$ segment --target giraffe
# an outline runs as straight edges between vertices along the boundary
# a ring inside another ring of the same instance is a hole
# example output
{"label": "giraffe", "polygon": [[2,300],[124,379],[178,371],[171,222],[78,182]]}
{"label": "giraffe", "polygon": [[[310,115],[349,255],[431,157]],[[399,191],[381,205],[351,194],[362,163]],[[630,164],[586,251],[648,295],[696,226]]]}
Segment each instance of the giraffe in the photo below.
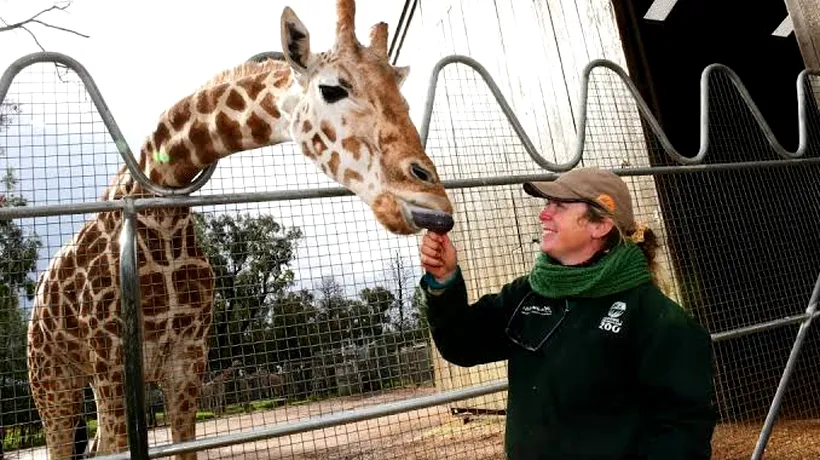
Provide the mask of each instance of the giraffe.
{"label": "giraffe", "polygon": [[[242,64],[222,72],[160,114],[156,129],[141,144],[138,167],[155,183],[169,187],[183,186],[215,161],[241,151],[291,141],[324,173],[360,198],[387,232],[404,236],[419,233],[414,216],[450,217],[453,208],[431,160],[425,153],[400,88],[410,69],[391,65],[387,56],[387,24],[379,23],[371,28],[369,45],[361,45],[354,32],[355,1],[336,0],[335,42],[328,51],[312,53],[308,30],[290,7],[284,7],[280,20],[280,41],[286,59]],[[54,256],[39,280],[28,333],[27,359],[32,396],[43,421],[49,457],[63,460],[71,455],[73,428],[82,403],[83,387],[91,385],[97,406],[98,432],[90,450],[99,455],[127,450],[119,270],[121,211],[96,213]],[[136,224],[137,262],[142,319],[144,377],[147,383],[157,383],[163,390],[168,422],[174,443],[195,439],[197,405],[207,360],[214,288],[213,270],[195,238],[191,209],[183,207],[139,211]],[[102,200],[151,196],[123,166],[103,193]],[[193,459],[195,455],[189,452],[176,458]]]}
{"label": "giraffe", "polygon": [[225,383],[229,377],[233,374],[235,368],[242,364],[235,360],[229,367],[221,371],[211,380],[203,385],[201,398],[204,408],[212,410],[216,416],[223,414],[225,407],[225,395],[226,387]]}

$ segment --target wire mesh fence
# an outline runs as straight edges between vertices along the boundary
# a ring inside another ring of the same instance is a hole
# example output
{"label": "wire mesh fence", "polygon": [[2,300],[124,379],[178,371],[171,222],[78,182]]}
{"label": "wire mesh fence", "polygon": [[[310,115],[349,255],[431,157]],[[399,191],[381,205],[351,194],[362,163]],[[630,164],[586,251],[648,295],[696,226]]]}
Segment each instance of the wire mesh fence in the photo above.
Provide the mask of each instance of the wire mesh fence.
{"label": "wire mesh fence", "polygon": [[[365,459],[503,459],[504,391],[438,404],[427,398],[505,380],[504,363],[462,369],[440,359],[430,340],[418,283],[417,237],[391,236],[378,227],[366,206],[355,196],[331,196],[268,200],[229,200],[238,193],[300,192],[336,186],[293,147],[286,144],[243,152],[224,159],[195,197],[229,197],[220,204],[192,205],[190,224],[168,239],[153,232],[151,224],[174,218],[176,209],[145,210],[137,221],[139,278],[143,315],[164,320],[144,323],[146,436],[151,447],[173,445],[173,419],[194,406],[198,440],[230,439],[263,428],[283,428],[277,435],[200,451],[201,458]],[[727,75],[717,71],[709,81],[709,150],[702,166],[678,167],[648,128],[624,82],[610,69],[596,68],[590,73],[582,164],[614,169],[627,178],[636,199],[636,214],[661,236],[662,286],[714,334],[720,423],[714,442],[716,459],[751,456],[790,354],[800,321],[743,334],[732,331],[804,314],[820,268],[813,220],[818,214],[818,193],[812,182],[820,165],[813,142],[798,161],[779,159]],[[33,404],[30,371],[80,374],[48,365],[69,357],[88,378],[68,382],[80,401],[58,413],[71,427],[69,451],[85,444],[75,416],[79,413],[90,437],[124,419],[123,395],[92,379],[106,364],[67,347],[28,362],[25,350],[47,338],[27,333],[35,294],[52,306],[50,321],[68,317],[63,310],[90,319],[60,322],[55,344],[73,330],[99,329],[97,340],[115,345],[124,330],[112,312],[120,308],[115,287],[83,283],[92,270],[119,268],[119,258],[97,256],[86,272],[74,269],[96,244],[118,251],[120,224],[108,214],[78,213],[1,219],[0,382],[4,451],[8,458],[46,458],[41,415]],[[442,68],[427,130],[427,150],[442,177],[451,181],[450,195],[456,207],[454,239],[472,300],[527,272],[537,252],[539,202],[523,194],[520,178],[547,174],[529,156],[489,88],[473,68],[457,63]],[[116,144],[75,72],[40,62],[18,73],[4,101],[0,145],[5,172],[2,210],[97,202],[123,164]],[[820,430],[816,331],[811,329],[803,345],[767,449],[772,458],[807,458],[820,453],[814,430]],[[199,302],[210,304],[208,350],[166,349],[170,335],[196,334],[202,327],[174,307]],[[175,277],[171,262],[193,247],[195,238],[213,268]],[[566,163],[575,153],[542,131],[531,143],[549,162]],[[200,396],[191,402],[168,387],[196,380],[203,386]],[[805,118],[809,141],[818,138],[818,116],[811,96]],[[361,416],[351,423],[335,424],[330,419],[375,408],[386,411],[384,417]],[[403,410],[396,405],[414,401],[432,401]]]}

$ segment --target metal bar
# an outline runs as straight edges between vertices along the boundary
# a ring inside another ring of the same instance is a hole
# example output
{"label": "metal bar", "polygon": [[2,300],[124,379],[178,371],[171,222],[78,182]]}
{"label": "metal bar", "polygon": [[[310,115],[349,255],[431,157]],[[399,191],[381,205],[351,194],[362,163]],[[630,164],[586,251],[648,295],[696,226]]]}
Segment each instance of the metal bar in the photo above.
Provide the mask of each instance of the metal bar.
{"label": "metal bar", "polygon": [[457,63],[467,65],[479,74],[493,95],[530,157],[542,168],[554,172],[565,172],[571,170],[581,161],[585,144],[587,103],[590,74],[595,68],[602,67],[615,73],[622,81],[632,96],[640,113],[660,142],[667,155],[680,164],[690,165],[703,163],[709,148],[709,82],[713,74],[722,73],[728,77],[738,91],[741,100],[745,102],[771,147],[779,156],[786,159],[803,157],[807,146],[807,126],[806,113],[808,101],[805,92],[805,85],[809,75],[820,74],[820,71],[803,70],[797,76],[798,127],[799,143],[796,152],[789,152],[780,144],[747,89],[734,71],[722,64],[713,64],[706,67],[702,73],[700,83],[700,147],[696,155],[689,157],[682,155],[673,146],[633,82],[622,68],[610,60],[598,59],[592,61],[582,70],[580,95],[578,101],[579,112],[576,122],[577,128],[575,150],[573,157],[565,163],[554,163],[547,160],[537,151],[506,99],[489,73],[481,64],[469,57],[461,55],[452,55],[440,59],[433,68],[429,82],[420,133],[423,145],[426,147],[437,87],[438,75],[446,66]]}
{"label": "metal bar", "polygon": [[148,459],[147,427],[144,410],[145,404],[144,390],[142,346],[142,318],[140,306],[139,280],[137,272],[136,213],[133,197],[124,197],[123,223],[120,236],[120,279],[123,331],[122,338],[123,342],[125,385],[124,395],[126,407],[128,440],[130,449],[130,458],[138,460]]}
{"label": "metal bar", "polygon": [[[185,206],[186,207],[227,204],[285,201],[300,199],[316,199],[332,197],[353,196],[353,192],[341,187],[312,188],[287,191],[259,192],[213,195],[161,197],[135,199],[135,209],[162,208]],[[699,173],[717,171],[732,171],[765,168],[796,167],[814,165],[820,165],[820,157],[785,160],[766,160],[732,163],[622,168],[610,170],[615,174],[626,177],[633,176],[652,176]],[[18,218],[39,217],[112,211],[121,210],[123,206],[120,200],[94,202],[7,208],[0,208],[0,220]],[[487,186],[500,186],[521,184],[530,181],[551,181],[559,177],[557,173],[499,176],[480,178],[445,180],[443,185],[448,189],[460,189]]]}
{"label": "metal bar", "polygon": [[806,312],[808,316],[800,326],[793,346],[786,364],[771,405],[752,456],[752,460],[758,460],[762,457],[771,434],[774,423],[778,415],[786,388],[795,368],[797,360],[806,336],[817,309],[817,303],[820,296],[820,275],[817,280],[807,307]]}
{"label": "metal bar", "polygon": [[154,194],[164,196],[187,195],[199,189],[207,183],[217,166],[216,161],[201,172],[194,181],[187,185],[179,188],[173,188],[157,185],[146,176],[139,167],[126,141],[92,77],[82,64],[70,57],[61,53],[53,52],[37,52],[23,56],[12,63],[5,71],[0,79],[0,102],[4,101],[9,88],[15,76],[21,71],[27,67],[37,63],[51,62],[60,64],[73,70],[79,76],[103,121],[113,139],[118,150],[133,177],[147,190]]}
{"label": "metal bar", "polygon": [[[149,458],[154,458],[229,446],[237,444],[259,441],[336,426],[368,420],[414,410],[422,409],[448,403],[486,395],[506,390],[508,386],[507,381],[500,381],[442,393],[434,395],[410,399],[356,409],[320,417],[311,418],[268,428],[263,428],[241,433],[230,434],[204,439],[154,447],[149,450]],[[99,460],[127,460],[131,458],[126,452],[112,455],[95,457]]]}
{"label": "metal bar", "polygon": [[812,319],[820,316],[820,312],[808,313],[808,312],[800,315],[790,316],[780,319],[745,327],[717,333],[711,334],[712,341],[717,342],[765,331],[788,325],[800,323],[810,318]]}

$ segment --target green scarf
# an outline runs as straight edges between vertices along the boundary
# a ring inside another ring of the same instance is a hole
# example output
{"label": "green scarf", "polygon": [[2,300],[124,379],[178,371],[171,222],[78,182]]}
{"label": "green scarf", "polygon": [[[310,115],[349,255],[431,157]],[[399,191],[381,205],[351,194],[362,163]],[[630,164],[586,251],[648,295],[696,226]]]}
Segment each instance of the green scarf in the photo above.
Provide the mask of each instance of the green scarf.
{"label": "green scarf", "polygon": [[529,283],[535,292],[547,298],[560,298],[573,296],[582,297],[601,297],[631,288],[651,280],[652,276],[646,259],[639,247],[632,243],[623,242],[612,249],[591,266],[563,266],[542,252],[538,257],[536,263],[529,276]]}

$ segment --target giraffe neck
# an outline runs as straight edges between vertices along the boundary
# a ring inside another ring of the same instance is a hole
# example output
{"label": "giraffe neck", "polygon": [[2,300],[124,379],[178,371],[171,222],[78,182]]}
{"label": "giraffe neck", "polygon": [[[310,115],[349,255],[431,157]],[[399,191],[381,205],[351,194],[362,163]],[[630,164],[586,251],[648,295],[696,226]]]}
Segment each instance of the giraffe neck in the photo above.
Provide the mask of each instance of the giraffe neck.
{"label": "giraffe neck", "polygon": [[[299,97],[299,86],[295,83],[289,67],[282,62],[270,62],[263,64],[249,63],[220,75],[189,96],[179,101],[162,114],[152,135],[146,138],[140,150],[139,165],[145,175],[158,185],[170,187],[179,187],[187,184],[200,172],[218,160],[238,152],[273,145],[290,140],[290,113]],[[127,168],[122,167],[104,198],[115,199],[127,195],[141,195],[145,192],[129,175]]]}

